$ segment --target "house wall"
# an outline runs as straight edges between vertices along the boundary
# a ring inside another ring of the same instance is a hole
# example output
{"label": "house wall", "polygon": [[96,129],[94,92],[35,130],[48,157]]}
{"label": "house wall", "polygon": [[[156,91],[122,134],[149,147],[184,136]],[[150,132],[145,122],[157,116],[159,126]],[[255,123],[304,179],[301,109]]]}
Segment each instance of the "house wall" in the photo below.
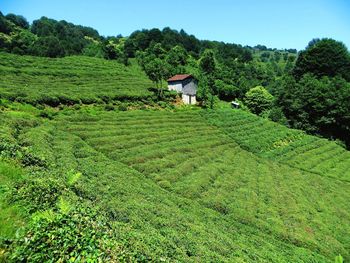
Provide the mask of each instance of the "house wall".
{"label": "house wall", "polygon": [[183,94],[182,97],[182,99],[185,104],[189,104],[193,105],[196,104],[196,96],[194,95],[189,95]]}
{"label": "house wall", "polygon": [[172,81],[168,82],[168,89],[171,90],[177,91],[178,93],[182,93],[182,99],[185,104],[196,104],[197,81],[193,78],[189,78],[181,81]]}
{"label": "house wall", "polygon": [[178,92],[182,92],[183,86],[182,82],[180,81],[173,81],[168,83],[168,88],[169,90],[173,90]]}
{"label": "house wall", "polygon": [[197,87],[197,83],[196,81],[192,79],[193,80],[185,84],[184,85],[184,86],[182,90],[183,95],[184,94],[191,95],[196,95]]}

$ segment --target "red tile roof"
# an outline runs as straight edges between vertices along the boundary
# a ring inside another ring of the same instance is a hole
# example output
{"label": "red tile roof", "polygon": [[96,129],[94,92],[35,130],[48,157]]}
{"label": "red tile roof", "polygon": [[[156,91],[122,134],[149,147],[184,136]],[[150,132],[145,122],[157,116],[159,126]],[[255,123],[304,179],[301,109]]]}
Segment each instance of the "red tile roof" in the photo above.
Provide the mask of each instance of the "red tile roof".
{"label": "red tile roof", "polygon": [[179,75],[175,75],[167,80],[168,81],[178,81],[186,79],[190,77],[192,77],[192,75],[188,74],[177,74]]}

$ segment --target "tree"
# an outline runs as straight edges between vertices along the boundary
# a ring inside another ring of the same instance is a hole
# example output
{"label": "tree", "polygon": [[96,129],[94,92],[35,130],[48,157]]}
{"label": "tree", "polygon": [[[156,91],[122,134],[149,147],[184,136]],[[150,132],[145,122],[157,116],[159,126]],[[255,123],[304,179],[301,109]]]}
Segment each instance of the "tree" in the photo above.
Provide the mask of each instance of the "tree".
{"label": "tree", "polygon": [[93,57],[104,58],[105,57],[105,53],[103,49],[102,43],[92,38],[86,37],[90,42],[87,46],[86,45],[82,51],[82,55],[87,56]]}
{"label": "tree", "polygon": [[208,49],[204,51],[201,57],[199,62],[199,66],[202,72],[207,75],[213,75],[215,72],[217,64],[213,50]]}
{"label": "tree", "polygon": [[158,90],[160,96],[162,96],[162,85],[163,79],[165,79],[169,76],[168,69],[168,65],[164,61],[159,58],[156,58],[146,63],[144,66],[145,71],[150,80],[152,80],[155,84]]}
{"label": "tree", "polygon": [[[72,24],[65,21],[58,21],[44,17],[43,17],[38,20],[33,21],[33,23],[30,29],[32,33],[37,35],[40,38],[49,37],[53,37],[58,39],[60,46],[63,50],[64,55],[77,55],[82,54],[85,47],[92,43],[86,37],[92,38],[100,41],[102,40],[97,31],[89,27],[85,27]],[[42,40],[45,42],[46,40]]]}
{"label": "tree", "polygon": [[215,89],[214,93],[217,94],[220,99],[227,100],[231,100],[238,97],[239,95],[239,90],[236,86],[229,84],[228,84],[221,80],[215,80]]}
{"label": "tree", "polygon": [[279,51],[275,51],[277,52],[274,52],[274,58],[275,62],[279,62],[281,58],[281,53]]}
{"label": "tree", "polygon": [[6,15],[6,19],[14,23],[15,25],[25,29],[27,29],[29,28],[29,24],[25,17],[24,17],[20,15],[17,15],[10,13]]}
{"label": "tree", "polygon": [[326,38],[321,40],[315,40],[311,41],[306,49],[300,53],[297,59],[293,72],[294,76],[299,80],[305,73],[311,73],[319,77],[326,76],[333,77],[339,75],[346,79],[348,81],[350,81],[350,56],[348,51],[345,45],[341,42]]}
{"label": "tree", "polygon": [[39,19],[38,20],[34,20],[31,27],[31,32],[35,34],[40,37],[49,36],[54,34],[54,25],[56,21],[43,16]]}
{"label": "tree", "polygon": [[261,52],[260,58],[262,62],[267,62],[270,57],[270,53],[268,52],[263,52],[262,54]]}
{"label": "tree", "polygon": [[257,86],[255,87],[250,89],[245,95],[245,99],[244,101],[247,107],[254,113],[258,115],[259,115],[265,111],[270,109],[272,106],[274,101],[274,97],[263,87],[261,86]]}
{"label": "tree", "polygon": [[170,65],[177,66],[182,66],[186,65],[188,56],[186,50],[181,46],[177,45],[171,49],[167,54],[167,60]]}
{"label": "tree", "polygon": [[199,82],[201,89],[201,97],[203,101],[205,106],[209,105],[210,108],[212,108],[214,104],[214,98],[213,98],[215,91],[215,75],[217,67],[217,64],[213,50],[207,49],[203,52],[203,53],[199,61],[199,67],[201,72]]}
{"label": "tree", "polygon": [[163,38],[162,32],[157,28],[152,28],[154,29],[149,30],[148,34],[150,39],[150,41],[154,41],[156,43],[161,43]]}
{"label": "tree", "polygon": [[0,33],[2,33],[9,34],[13,29],[11,24],[1,12],[0,13]]}
{"label": "tree", "polygon": [[61,57],[65,55],[64,49],[63,48],[58,38],[53,36],[48,36],[50,37],[40,37],[33,45],[32,52],[34,55],[50,57]]}
{"label": "tree", "polygon": [[12,33],[12,39],[11,44],[12,52],[15,53],[23,55],[24,54],[29,54],[31,51],[33,45],[37,39],[37,37],[29,31],[27,30],[21,30],[14,33]]}
{"label": "tree", "polygon": [[266,51],[267,49],[268,48],[264,45],[261,45],[259,44],[254,47],[254,48],[262,51]]}
{"label": "tree", "polygon": [[186,69],[183,67],[186,65],[188,56],[186,50],[181,46],[178,45],[174,47],[167,53],[166,58],[167,63],[170,65],[170,71],[171,75],[180,74],[185,73]]}
{"label": "tree", "polygon": [[283,125],[288,126],[288,121],[281,108],[279,107],[272,107],[268,112],[268,118],[272,121],[279,123]]}
{"label": "tree", "polygon": [[113,59],[117,60],[125,65],[128,65],[128,58],[124,48],[126,39],[121,36],[117,37],[109,37],[104,40],[102,44],[103,51],[104,53],[104,57],[107,59]]}
{"label": "tree", "polygon": [[212,77],[201,74],[199,78],[199,82],[198,91],[197,93],[198,99],[202,100],[202,106],[206,107],[207,108],[213,109],[218,99],[216,95],[214,95],[213,89],[215,84],[215,80]]}
{"label": "tree", "polygon": [[329,138],[337,138],[345,141],[348,146],[350,146],[350,119],[349,115],[350,109],[350,84],[340,77],[333,78],[323,77],[319,79],[310,74],[306,74],[297,82],[291,77],[286,77],[281,85],[280,93],[277,97],[277,103],[282,109],[289,121],[292,127],[305,130],[309,133],[313,134],[317,133]]}
{"label": "tree", "polygon": [[157,58],[164,59],[166,55],[166,52],[160,43],[156,43],[155,42],[151,43],[150,47],[146,49],[146,51],[148,54],[149,55],[153,55]]}
{"label": "tree", "polygon": [[286,74],[290,74],[292,72],[293,68],[293,63],[288,59],[285,65],[284,69],[284,73]]}

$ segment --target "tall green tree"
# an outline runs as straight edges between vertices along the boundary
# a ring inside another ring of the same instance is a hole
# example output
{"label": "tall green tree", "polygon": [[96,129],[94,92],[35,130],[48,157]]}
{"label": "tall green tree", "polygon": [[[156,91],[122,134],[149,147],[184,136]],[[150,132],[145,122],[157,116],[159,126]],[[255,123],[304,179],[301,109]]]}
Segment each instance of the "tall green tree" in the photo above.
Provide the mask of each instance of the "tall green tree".
{"label": "tall green tree", "polygon": [[29,27],[29,23],[26,19],[26,18],[20,15],[17,15],[10,13],[6,15],[6,19],[14,23],[15,25],[25,29],[28,29]]}
{"label": "tall green tree", "polygon": [[11,45],[12,52],[15,53],[23,55],[24,54],[28,54],[32,53],[32,49],[34,44],[37,40],[37,36],[36,36],[29,31],[27,30],[20,30],[12,34]]}
{"label": "tall green tree", "polygon": [[292,77],[285,78],[282,84],[277,100],[278,105],[282,108],[292,127],[305,130],[309,133],[313,134],[317,133],[329,138],[344,140],[349,147],[350,145],[350,83],[339,77],[332,78],[326,77],[319,79],[313,75],[309,74],[305,74],[299,81],[295,81]]}
{"label": "tall green tree", "polygon": [[170,66],[170,71],[171,75],[187,73],[186,72],[185,66],[187,63],[188,56],[186,50],[181,46],[178,45],[174,47],[168,52],[167,51],[166,60],[167,62]]}
{"label": "tall green tree", "polygon": [[199,66],[204,75],[214,75],[216,70],[217,64],[215,57],[214,51],[210,49],[208,49],[204,51],[201,57],[199,62]]}
{"label": "tall green tree", "polygon": [[300,53],[297,59],[293,72],[294,76],[299,80],[305,73],[311,73],[319,77],[326,76],[333,77],[338,75],[343,77],[348,81],[350,81],[350,55],[345,45],[341,42],[331,39],[324,38],[326,39],[318,40],[318,39],[311,41],[306,49]]}
{"label": "tall green tree", "polygon": [[169,74],[168,66],[165,61],[159,58],[154,58],[156,59],[151,60],[144,65],[144,68],[146,73],[150,80],[152,80],[158,90],[158,94],[161,96],[163,95],[162,90],[163,92],[163,80],[167,78],[168,78]]}
{"label": "tall green tree", "polygon": [[199,61],[199,67],[201,72],[199,82],[199,86],[200,92],[199,92],[204,103],[204,106],[208,106],[213,109],[214,104],[215,82],[215,75],[217,68],[217,64],[215,56],[213,50],[208,49],[203,52],[203,53]]}
{"label": "tall green tree", "polygon": [[47,37],[42,37],[38,38],[36,42],[33,44],[32,51],[33,54],[38,56],[55,57],[61,57],[65,55],[65,51],[60,42],[58,38],[53,36],[49,36]]}

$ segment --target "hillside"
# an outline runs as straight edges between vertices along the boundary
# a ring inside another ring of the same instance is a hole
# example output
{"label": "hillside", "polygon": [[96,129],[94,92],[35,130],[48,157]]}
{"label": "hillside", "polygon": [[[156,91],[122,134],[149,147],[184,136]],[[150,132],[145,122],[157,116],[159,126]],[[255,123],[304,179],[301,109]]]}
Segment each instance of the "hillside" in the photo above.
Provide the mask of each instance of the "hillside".
{"label": "hillside", "polygon": [[[104,262],[167,262],[348,263],[350,258],[350,54],[346,29],[350,26],[342,11],[350,9],[343,1],[315,5],[308,3],[253,1],[189,2],[181,6],[170,1],[150,1],[143,3],[108,1],[62,1],[43,4],[38,1],[15,1],[2,2],[0,13],[0,263],[45,262],[99,263]],[[174,13],[194,10],[185,18]]]}
{"label": "hillside", "polygon": [[269,122],[255,115],[244,112],[240,114],[233,115],[230,110],[225,112],[219,112],[209,113],[206,117],[213,124],[219,127],[243,148],[259,156],[303,170],[325,176],[333,177],[350,183],[350,152],[337,144],[328,140],[308,135],[299,130],[289,129],[273,122]]}
{"label": "hillside", "polygon": [[60,104],[70,105],[82,103],[86,104],[99,103],[101,102],[108,103],[119,100],[135,100],[146,99],[153,94],[147,90],[152,87],[152,83],[143,72],[135,63],[127,67],[115,61],[110,61],[102,59],[79,56],[74,56],[56,59],[50,58],[44,58],[29,56],[22,56],[6,53],[0,53],[0,97],[7,99],[32,104],[44,104],[52,106],[57,106]]}
{"label": "hillside", "polygon": [[[51,256],[60,257],[70,252],[75,241],[69,238],[75,225],[90,238],[90,250],[84,251],[85,238],[81,240],[82,248],[73,252],[72,257],[96,256],[115,261],[172,261],[191,262],[198,261],[251,262],[332,262],[338,253],[348,260],[350,247],[349,226],[349,153],[336,144],[289,129],[240,110],[217,110],[213,111],[189,109],[170,111],[141,110],[122,112],[118,111],[106,112],[98,108],[66,109],[56,113],[52,120],[40,117],[40,110],[33,107],[13,104],[3,107],[1,113],[1,156],[6,157],[1,161],[0,170],[5,172],[0,178],[4,186],[1,191],[2,221],[16,223],[10,225],[2,224],[0,235],[15,242],[2,243],[3,250],[11,252],[14,262],[25,254],[41,262]],[[29,222],[34,222],[28,232],[22,233],[30,241],[16,240],[13,235],[18,227]],[[291,149],[303,154],[298,157]],[[98,223],[108,221],[105,226]],[[96,236],[90,235],[92,228]],[[318,144],[321,150],[314,150]],[[85,218],[82,225],[81,214]]]}

